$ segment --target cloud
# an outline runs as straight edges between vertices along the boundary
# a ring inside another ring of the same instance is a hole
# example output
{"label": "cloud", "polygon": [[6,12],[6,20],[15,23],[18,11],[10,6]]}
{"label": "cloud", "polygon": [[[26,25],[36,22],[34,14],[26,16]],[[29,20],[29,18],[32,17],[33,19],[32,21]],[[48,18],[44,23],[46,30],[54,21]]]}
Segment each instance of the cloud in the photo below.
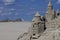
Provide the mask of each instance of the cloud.
{"label": "cloud", "polygon": [[60,0],[58,0],[58,4],[60,4]]}
{"label": "cloud", "polygon": [[16,10],[15,8],[12,8],[8,11],[13,12],[17,11]]}
{"label": "cloud", "polygon": [[3,7],[0,7],[0,15],[3,11]]}
{"label": "cloud", "polygon": [[4,4],[7,5],[12,4],[16,1],[14,0],[3,0]]}
{"label": "cloud", "polygon": [[5,13],[1,13],[1,16],[7,16],[9,14]]}
{"label": "cloud", "polygon": [[2,10],[0,10],[0,13],[2,13]]}
{"label": "cloud", "polygon": [[14,11],[16,9],[12,8],[10,10]]}
{"label": "cloud", "polygon": [[13,13],[11,12],[7,13],[10,15]]}

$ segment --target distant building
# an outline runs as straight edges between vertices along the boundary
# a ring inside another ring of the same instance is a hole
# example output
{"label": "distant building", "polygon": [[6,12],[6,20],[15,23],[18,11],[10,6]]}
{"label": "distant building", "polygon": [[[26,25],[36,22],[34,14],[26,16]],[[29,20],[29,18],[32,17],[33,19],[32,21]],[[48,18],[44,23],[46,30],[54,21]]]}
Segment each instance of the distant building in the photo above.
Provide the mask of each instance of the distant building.
{"label": "distant building", "polygon": [[8,17],[7,19],[1,20],[0,21],[1,22],[19,22],[24,21],[20,18],[19,18],[15,20],[10,20]]}

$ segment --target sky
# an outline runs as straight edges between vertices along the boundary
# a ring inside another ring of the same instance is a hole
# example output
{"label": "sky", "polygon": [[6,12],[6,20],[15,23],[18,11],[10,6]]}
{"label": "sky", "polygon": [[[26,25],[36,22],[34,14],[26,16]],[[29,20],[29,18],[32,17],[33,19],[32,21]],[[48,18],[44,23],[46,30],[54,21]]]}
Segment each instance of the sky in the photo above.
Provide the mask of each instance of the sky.
{"label": "sky", "polygon": [[[11,20],[16,20],[18,18],[24,19],[26,21],[31,21],[38,10],[41,16],[44,16],[45,15],[47,10],[48,0],[0,0],[0,20],[3,20],[9,18]],[[58,9],[60,12],[60,0],[52,0],[52,3],[55,11],[56,10]]]}

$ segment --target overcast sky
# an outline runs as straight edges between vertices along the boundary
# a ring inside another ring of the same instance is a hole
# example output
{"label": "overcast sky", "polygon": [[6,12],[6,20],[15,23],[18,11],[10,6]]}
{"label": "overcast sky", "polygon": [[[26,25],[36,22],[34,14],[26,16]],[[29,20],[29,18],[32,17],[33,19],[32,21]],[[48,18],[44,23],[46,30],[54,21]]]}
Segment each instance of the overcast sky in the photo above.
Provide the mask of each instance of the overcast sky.
{"label": "overcast sky", "polygon": [[[48,0],[0,0],[0,20],[8,18],[12,20],[15,20],[17,18],[21,18],[27,21],[31,21],[37,10],[38,11],[39,11],[41,15],[45,15],[47,8]],[[55,10],[59,9],[60,12],[60,0],[52,0],[52,3]]]}

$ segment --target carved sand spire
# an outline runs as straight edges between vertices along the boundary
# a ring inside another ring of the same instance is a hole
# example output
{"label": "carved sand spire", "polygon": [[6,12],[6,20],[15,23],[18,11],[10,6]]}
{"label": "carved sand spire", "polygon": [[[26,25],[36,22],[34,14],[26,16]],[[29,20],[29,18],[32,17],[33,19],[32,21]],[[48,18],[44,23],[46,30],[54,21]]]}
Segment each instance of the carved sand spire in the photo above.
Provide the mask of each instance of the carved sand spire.
{"label": "carved sand spire", "polygon": [[35,16],[32,21],[36,21],[40,20],[41,17],[38,11],[37,11],[35,15]]}

